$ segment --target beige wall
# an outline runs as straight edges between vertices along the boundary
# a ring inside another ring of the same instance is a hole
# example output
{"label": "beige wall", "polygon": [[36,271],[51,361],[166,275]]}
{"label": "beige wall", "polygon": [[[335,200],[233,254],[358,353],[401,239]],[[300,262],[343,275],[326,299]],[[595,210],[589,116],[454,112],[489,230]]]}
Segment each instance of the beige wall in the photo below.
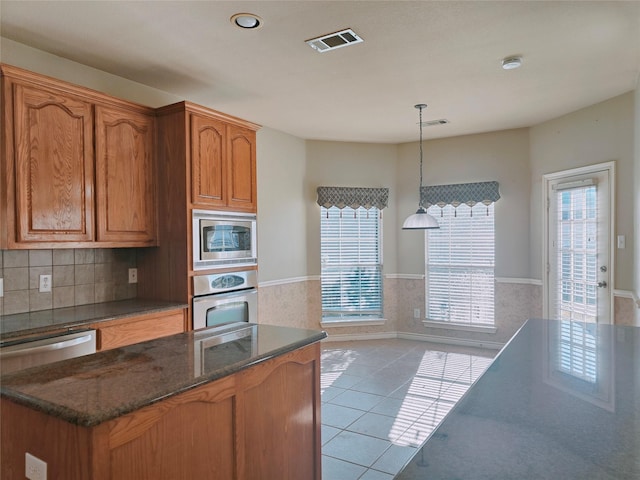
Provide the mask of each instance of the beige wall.
{"label": "beige wall", "polygon": [[383,210],[383,260],[385,273],[396,273],[396,246],[395,237],[397,228],[395,199],[397,149],[395,145],[318,141],[307,141],[307,173],[304,179],[305,199],[307,206],[307,228],[309,261],[308,266],[308,275],[320,275],[320,207],[316,204],[317,195],[316,190],[318,186],[385,187],[390,188],[389,207]]}
{"label": "beige wall", "polygon": [[306,148],[304,140],[267,128],[263,128],[257,132],[257,165],[259,206],[258,211],[258,253],[260,269],[259,274],[260,283],[265,282],[307,276],[307,262],[309,258],[306,222],[307,204],[303,180],[306,174]]}
{"label": "beige wall", "polygon": [[89,88],[127,100],[156,108],[180,101],[184,99],[160,90],[77,63],[27,46],[0,36],[0,62],[19,67]]}
{"label": "beige wall", "polygon": [[[427,141],[424,147],[424,185],[432,185],[487,181],[498,181],[501,198],[495,205],[496,227],[496,277],[529,278],[529,213],[528,209],[530,177],[528,161],[528,129],[511,130]],[[396,230],[399,249],[398,272],[406,274],[424,274],[424,244],[422,232],[400,230],[403,219],[416,210],[418,201],[419,169],[419,152],[417,142],[399,146],[397,195],[398,223]]]}
{"label": "beige wall", "polygon": [[542,176],[546,174],[615,160],[616,164],[616,202],[615,235],[625,235],[627,248],[615,250],[615,289],[633,290],[634,242],[634,224],[633,220],[634,200],[633,170],[634,157],[633,144],[634,106],[633,93],[631,92],[530,128],[531,200],[531,232],[530,265],[532,278],[541,279],[542,259]]}
{"label": "beige wall", "polygon": [[[640,86],[635,91],[528,129],[521,129],[426,141],[424,158],[425,185],[487,180],[498,180],[502,197],[496,205],[496,276],[508,278],[540,279],[541,251],[540,230],[540,178],[544,173],[616,159],[618,167],[617,232],[627,236],[627,249],[617,252],[615,288],[640,292],[640,121]],[[315,190],[318,185],[387,186],[391,188],[389,208],[384,210],[384,254],[385,274],[418,275],[424,271],[423,233],[400,230],[404,218],[416,210],[418,199],[418,142],[396,145],[306,141],[265,127],[258,132],[258,187],[260,282],[274,283],[319,275],[319,208],[315,203]],[[175,96],[2,38],[0,61],[82,85],[116,96],[154,107],[184,100]],[[291,310],[303,315],[310,309],[317,316],[317,299],[308,297],[311,307]],[[304,288],[312,296],[318,296],[315,288]]]}

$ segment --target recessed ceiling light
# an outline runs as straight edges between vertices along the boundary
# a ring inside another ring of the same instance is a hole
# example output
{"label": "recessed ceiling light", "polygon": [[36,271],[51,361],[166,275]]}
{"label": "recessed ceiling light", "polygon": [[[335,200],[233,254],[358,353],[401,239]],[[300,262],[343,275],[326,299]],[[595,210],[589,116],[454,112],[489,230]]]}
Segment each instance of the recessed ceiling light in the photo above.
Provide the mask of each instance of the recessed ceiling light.
{"label": "recessed ceiling light", "polygon": [[521,66],[522,62],[522,57],[518,56],[511,56],[509,57],[505,57],[502,61],[502,68],[506,70],[516,69],[517,68]]}
{"label": "recessed ceiling light", "polygon": [[254,14],[248,13],[239,13],[232,16],[230,20],[234,25],[240,28],[245,29],[256,29],[262,27],[262,19],[258,16]]}

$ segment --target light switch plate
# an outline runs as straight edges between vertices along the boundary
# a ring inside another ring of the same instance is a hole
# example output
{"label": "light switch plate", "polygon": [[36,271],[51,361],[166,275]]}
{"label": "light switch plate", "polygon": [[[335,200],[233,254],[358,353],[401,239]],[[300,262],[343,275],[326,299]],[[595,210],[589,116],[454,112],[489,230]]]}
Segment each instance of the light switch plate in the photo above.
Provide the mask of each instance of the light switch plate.
{"label": "light switch plate", "polygon": [[4,295],[3,278],[0,278],[0,297],[3,297]]}
{"label": "light switch plate", "polygon": [[623,235],[618,235],[617,238],[617,248],[620,249],[624,249],[625,247],[625,236]]}

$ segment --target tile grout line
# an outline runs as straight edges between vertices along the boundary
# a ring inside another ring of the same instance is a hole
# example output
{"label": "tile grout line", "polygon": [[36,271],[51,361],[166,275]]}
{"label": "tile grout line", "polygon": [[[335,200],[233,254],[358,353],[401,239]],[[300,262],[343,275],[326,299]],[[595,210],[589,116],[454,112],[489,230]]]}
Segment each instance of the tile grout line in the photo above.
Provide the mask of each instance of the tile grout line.
{"label": "tile grout line", "polygon": [[[414,382],[419,371],[421,363],[416,366],[408,366],[414,373],[402,384],[385,395],[377,393],[356,390],[357,386],[376,375],[382,370],[393,367],[403,369],[402,365],[398,364],[399,360],[409,358],[409,355],[418,353],[421,357],[415,360],[424,360],[425,355],[436,350],[423,349],[416,346],[393,361],[378,365],[372,365],[361,361],[358,365],[365,370],[369,368],[372,372],[366,376],[354,375],[350,376],[359,378],[346,388],[337,386],[333,387],[342,391],[335,394],[326,401],[322,401],[322,405],[329,405],[354,410],[360,413],[357,418],[353,419],[343,427],[337,427],[327,424],[323,424],[339,431],[323,444],[323,449],[337,437],[345,432],[353,435],[357,435],[390,443],[372,462],[370,466],[323,453],[323,456],[355,465],[366,470],[357,478],[361,478],[370,470],[382,473],[386,475],[393,475],[399,472],[391,473],[372,467],[388,452],[395,446],[402,448],[417,450],[420,446],[408,445],[399,445],[394,442],[406,435],[412,428],[419,424],[419,421],[433,409],[437,409],[442,402],[453,405],[466,391],[482,372],[484,368],[472,368],[481,357],[465,353],[454,352],[455,355],[471,356],[469,363],[459,374],[446,379],[446,388],[439,391],[438,397],[421,397],[429,399],[429,404],[414,415],[412,420],[393,440],[349,429],[357,422],[368,414],[377,415],[391,419],[395,419],[399,417],[373,410],[386,400],[404,400],[392,395],[402,389],[407,388],[407,384]],[[348,391],[355,395],[367,395],[380,397],[370,408],[363,410],[348,404],[344,405],[332,402]],[[424,375],[420,377],[430,381],[442,382],[447,374],[445,365],[443,365],[441,375]],[[465,387],[462,392],[458,392],[455,399],[444,399],[445,394],[452,386]],[[433,411],[435,425],[426,425],[432,432],[444,417],[449,409],[443,415]],[[347,374],[348,367],[339,371],[324,368],[322,374],[327,375],[333,373],[339,376]],[[365,355],[376,355],[376,351],[385,350],[382,346],[362,353],[359,358]],[[324,357],[325,364],[331,364],[330,359],[328,355]],[[325,388],[323,392],[333,386],[333,382]],[[357,358],[348,365],[353,366]],[[469,380],[462,380],[463,376]]]}

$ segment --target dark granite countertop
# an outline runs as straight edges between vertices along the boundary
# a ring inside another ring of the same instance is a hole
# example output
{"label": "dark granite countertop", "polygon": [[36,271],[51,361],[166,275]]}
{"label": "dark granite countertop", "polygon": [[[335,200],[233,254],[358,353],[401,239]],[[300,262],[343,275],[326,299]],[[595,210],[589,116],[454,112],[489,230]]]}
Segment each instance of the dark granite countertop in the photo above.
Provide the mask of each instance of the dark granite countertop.
{"label": "dark granite countertop", "polygon": [[125,300],[46,310],[10,315],[0,316],[0,343],[7,343],[23,337],[57,333],[72,329],[76,329],[90,323],[156,312],[178,308],[186,308],[187,304],[172,302],[136,299]]}
{"label": "dark granite countertop", "polygon": [[395,478],[399,480],[508,479],[590,480],[640,479],[640,328],[542,320],[529,320],[500,353],[489,368],[467,392],[413,458]]}
{"label": "dark granite countertop", "polygon": [[326,332],[294,328],[241,323],[192,331],[29,369],[5,375],[1,378],[0,395],[21,404],[78,425],[93,426],[136,410],[178,393],[235,373],[259,363],[326,338]]}

